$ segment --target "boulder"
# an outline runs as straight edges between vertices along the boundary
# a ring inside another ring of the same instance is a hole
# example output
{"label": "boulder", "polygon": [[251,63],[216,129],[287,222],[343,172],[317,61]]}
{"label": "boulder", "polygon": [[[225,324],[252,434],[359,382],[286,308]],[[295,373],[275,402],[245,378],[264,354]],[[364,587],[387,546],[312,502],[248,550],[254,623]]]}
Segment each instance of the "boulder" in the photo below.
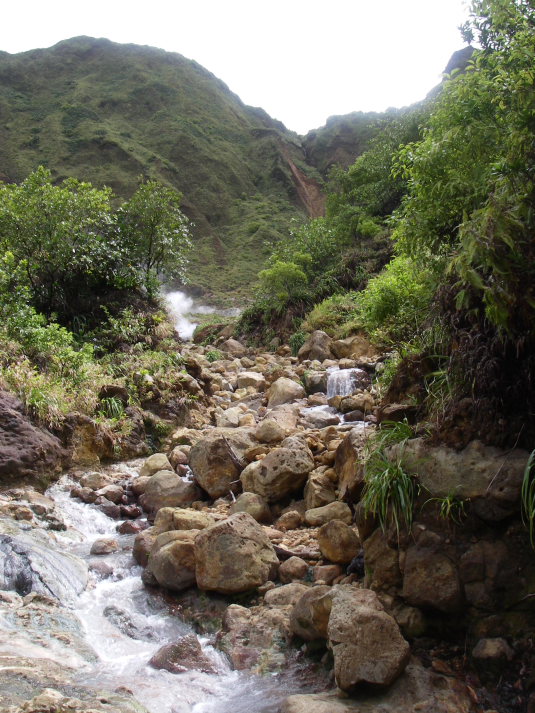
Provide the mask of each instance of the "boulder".
{"label": "boulder", "polygon": [[[366,567],[366,586],[377,591],[389,591],[396,592],[402,583],[402,577],[399,564],[399,552],[396,548],[391,547],[381,529],[377,528],[373,532],[369,538],[364,541],[364,547]],[[362,537],[363,537],[362,530],[358,529]]]}
{"label": "boulder", "polygon": [[244,490],[252,492],[262,496],[269,502],[276,502],[288,496],[301,490],[307,478],[308,473],[314,468],[314,460],[312,454],[306,444],[296,437],[289,437],[282,442],[281,447],[270,451],[264,459],[251,463],[242,473],[240,477]]}
{"label": "boulder", "polygon": [[155,453],[147,458],[144,462],[139,472],[140,476],[151,476],[160,471],[172,471],[174,470],[167,456],[163,453]]}
{"label": "boulder", "polygon": [[184,636],[177,642],[164,645],[153,655],[149,662],[152,667],[166,670],[172,673],[181,673],[191,670],[196,670],[205,673],[216,673],[216,668],[213,663],[203,651],[200,642],[194,634],[189,634]]}
{"label": "boulder", "polygon": [[310,588],[304,584],[296,582],[292,582],[279,587],[275,587],[267,591],[264,596],[264,601],[267,606],[294,606],[301,597]]}
{"label": "boulder", "polygon": [[141,532],[135,537],[132,554],[135,561],[143,567],[147,567],[150,552],[159,533],[152,527]]}
{"label": "boulder", "polygon": [[190,454],[190,466],[199,485],[208,493],[211,498],[218,498],[236,490],[242,468],[241,461],[244,457],[245,452],[255,445],[250,429],[224,429],[216,428],[200,439],[192,448]]}
{"label": "boulder", "polygon": [[306,561],[297,556],[293,556],[280,564],[279,573],[280,582],[289,583],[301,580],[304,580],[307,575],[309,570],[309,566]]}
{"label": "boulder", "polygon": [[443,541],[437,537],[436,539],[422,538],[416,543],[409,546],[406,553],[404,565],[402,597],[410,604],[417,607],[430,607],[446,613],[453,613],[460,610],[463,600],[462,588],[457,568],[454,562],[445,554]]}
{"label": "boulder", "polygon": [[152,476],[146,486],[145,492],[140,499],[140,503],[145,510],[150,513],[156,513],[161,507],[174,507],[189,506],[193,502],[202,498],[202,494],[198,487],[191,481],[185,480],[181,478],[173,472],[169,471],[160,471]]}
{"label": "boulder", "polygon": [[308,395],[320,393],[326,393],[327,389],[327,383],[328,375],[326,371],[321,371],[317,372],[307,371],[303,376],[303,381],[306,393]]}
{"label": "boulder", "polygon": [[347,504],[339,501],[336,501],[318,508],[314,508],[305,512],[305,521],[309,526],[316,527],[323,525],[332,520],[339,520],[348,525],[352,523],[352,515],[351,510]]}
{"label": "boulder", "polygon": [[359,589],[346,585],[334,586],[331,598],[332,602],[328,625],[328,636],[334,659],[334,672],[337,685],[345,692],[352,693],[363,684],[385,687],[393,683],[404,670],[410,658],[410,647],[402,636],[394,618],[387,614],[375,593],[371,590]]}
{"label": "boulder", "polygon": [[303,409],[301,416],[301,424],[306,429],[320,429],[325,428],[331,425],[338,425],[340,422],[340,418],[334,409],[328,406],[320,406]]}
{"label": "boulder", "polygon": [[291,530],[299,528],[303,523],[304,519],[302,514],[297,510],[289,510],[281,514],[281,515],[277,520],[275,524],[276,528],[283,531]]}
{"label": "boulder", "polygon": [[249,372],[245,371],[238,374],[237,379],[237,384],[238,388],[242,388],[253,387],[255,390],[260,392],[265,390],[266,386],[266,381],[264,375],[260,373],[256,372]]}
{"label": "boulder", "polygon": [[355,335],[347,338],[332,341],[330,345],[330,350],[337,359],[349,358],[356,359],[363,357],[375,358],[379,355],[377,349],[373,347],[367,338],[362,335]]}
{"label": "boulder", "polygon": [[313,471],[310,473],[304,490],[304,498],[306,510],[318,508],[328,504],[336,500],[336,486],[330,478],[325,475],[324,470]]}
{"label": "boulder", "polygon": [[227,409],[216,415],[216,425],[220,428],[236,428],[240,426],[240,418],[245,414],[240,406],[235,406]]}
{"label": "boulder", "polygon": [[364,485],[364,472],[361,466],[363,444],[366,437],[361,428],[352,428],[341,442],[336,451],[334,466],[338,478],[339,490],[339,497],[342,498],[349,496],[353,502],[358,501],[362,492]]}
{"label": "boulder", "polygon": [[297,694],[286,698],[278,713],[380,713],[445,713],[473,713],[475,709],[471,692],[466,685],[454,677],[449,677],[438,674],[430,668],[426,668],[414,658],[409,663],[403,673],[386,691],[368,690],[359,691],[357,698],[342,697],[335,692],[312,694]]}
{"label": "boulder", "polygon": [[310,588],[305,592],[301,596],[295,604],[290,615],[290,628],[293,634],[307,641],[313,641],[327,638],[327,632],[329,617],[331,609],[331,587],[324,585],[319,585]]}
{"label": "boulder", "polygon": [[261,526],[247,512],[233,514],[228,518],[200,532],[195,541],[195,557],[197,564],[197,585],[201,589],[228,594],[249,591],[274,578],[278,569],[278,560],[272,545]]}
{"label": "boulder", "polygon": [[109,538],[99,538],[93,542],[90,551],[90,555],[106,555],[118,551],[119,546],[116,540]]}
{"label": "boulder", "polygon": [[101,489],[97,491],[97,495],[101,495],[113,503],[118,504],[125,501],[125,494],[124,490],[121,485],[115,484],[110,484]]}
{"label": "boulder", "polygon": [[90,467],[98,466],[102,460],[110,460],[114,458],[114,442],[108,430],[102,425],[88,416],[78,413],[68,414],[64,424],[63,438],[71,455],[72,463],[79,466]]}
{"label": "boulder", "polygon": [[340,564],[349,564],[354,557],[360,552],[360,542],[354,531],[346,524],[339,520],[331,520],[320,527],[317,534],[318,545],[324,558],[332,562]]}
{"label": "boulder", "polygon": [[106,486],[111,484],[111,478],[107,474],[96,471],[92,471],[84,474],[80,480],[80,484],[82,488],[89,488],[95,491],[103,488]]}
{"label": "boulder", "polygon": [[229,659],[233,668],[237,670],[252,670],[257,673],[277,672],[285,667],[290,635],[288,623],[290,606],[259,606],[247,608],[232,603],[227,609],[224,616],[222,628],[218,635],[217,641],[219,648],[225,652]]}
{"label": "boulder", "polygon": [[219,345],[219,349],[224,352],[228,354],[232,357],[240,358],[245,356],[247,352],[246,347],[238,341],[234,339],[230,338],[225,341]]}
{"label": "boulder", "polygon": [[230,515],[239,512],[248,512],[257,522],[264,523],[271,523],[272,519],[272,515],[269,507],[265,499],[256,493],[249,492],[245,492],[240,494],[234,503],[230,506]]}
{"label": "boulder", "polygon": [[212,515],[208,513],[190,509],[178,508],[173,508],[172,521],[174,530],[202,530],[212,525],[215,521]]}
{"label": "boulder", "polygon": [[268,408],[272,408],[286,403],[290,403],[305,397],[305,391],[302,385],[286,377],[281,377],[274,382],[273,382],[268,391]]}
{"label": "boulder", "polygon": [[429,493],[429,497],[441,498],[449,496],[453,493],[458,498],[471,500],[475,511],[481,518],[491,522],[502,520],[518,510],[520,499],[520,493],[524,472],[529,456],[528,452],[518,449],[505,451],[494,447],[484,446],[480,441],[473,441],[461,451],[441,446],[431,446],[422,438],[408,440],[404,446],[393,446],[389,451],[389,457],[396,458],[402,457],[405,469],[417,476],[421,484]]}
{"label": "boulder", "polygon": [[324,332],[320,330],[315,330],[309,337],[299,350],[298,355],[299,361],[310,360],[316,360],[320,362],[333,358],[333,354],[331,350],[332,339]]}
{"label": "boulder", "polygon": [[195,530],[184,530],[163,533],[156,538],[152,547],[148,560],[148,567],[159,585],[174,591],[181,591],[195,584],[196,580],[195,573],[195,562],[194,541],[199,531]]}
{"label": "boulder", "polygon": [[259,423],[255,432],[255,436],[258,441],[262,443],[274,443],[282,441],[286,435],[286,429],[274,419],[266,418]]}

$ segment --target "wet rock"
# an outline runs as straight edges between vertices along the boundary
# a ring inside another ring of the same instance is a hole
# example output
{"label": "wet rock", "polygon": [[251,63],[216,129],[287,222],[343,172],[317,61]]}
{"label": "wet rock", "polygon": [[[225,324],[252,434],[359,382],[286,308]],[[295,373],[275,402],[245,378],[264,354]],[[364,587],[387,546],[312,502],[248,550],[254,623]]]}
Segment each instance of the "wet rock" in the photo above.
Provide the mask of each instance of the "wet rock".
{"label": "wet rock", "polygon": [[182,673],[189,670],[196,670],[205,673],[217,673],[216,669],[213,663],[208,656],[204,653],[200,644],[196,636],[192,634],[183,637],[177,642],[164,645],[153,655],[149,662],[152,667],[166,670],[172,673]]}
{"label": "wet rock", "polygon": [[142,476],[135,478],[132,482],[132,490],[133,494],[139,497],[140,495],[144,494],[147,485],[150,479],[150,476]]}
{"label": "wet rock", "polygon": [[306,429],[321,429],[332,425],[336,425],[340,423],[340,417],[336,412],[328,407],[320,407],[302,411],[301,422],[302,426]]}
{"label": "wet rock", "polygon": [[120,485],[112,484],[102,488],[97,491],[97,495],[101,495],[110,501],[116,504],[123,503],[125,494],[123,489]]}
{"label": "wet rock", "polygon": [[35,529],[23,530],[12,521],[0,518],[0,589],[11,590],[23,595],[33,592],[54,597],[60,601],[68,603],[73,601],[84,589],[87,583],[87,565],[79,558],[67,552],[58,550],[54,542],[45,531]]}
{"label": "wet rock", "polygon": [[293,634],[298,636],[306,641],[313,641],[327,638],[327,630],[331,607],[331,587],[324,585],[319,585],[310,588],[305,592],[302,595],[293,607],[290,617],[290,628]]}
{"label": "wet rock", "polygon": [[148,523],[145,521],[133,521],[127,520],[119,525],[117,528],[117,532],[120,534],[127,535],[137,534],[148,528]]}
{"label": "wet rock", "polygon": [[213,429],[210,433],[199,440],[192,448],[190,454],[190,466],[199,485],[208,493],[212,499],[226,495],[231,491],[235,492],[242,468],[241,462],[246,451],[256,445],[249,429]]}
{"label": "wet rock", "polygon": [[323,525],[332,520],[339,520],[348,525],[352,523],[352,514],[348,505],[342,502],[336,501],[321,507],[305,511],[305,522],[309,525],[315,527]]}
{"label": "wet rock", "polygon": [[305,397],[305,391],[302,385],[291,379],[285,377],[281,377],[274,382],[273,382],[268,391],[268,408],[273,408],[277,406],[295,401]]}
{"label": "wet rock", "polygon": [[368,690],[355,693],[351,699],[341,698],[336,692],[292,695],[283,702],[278,713],[379,713],[453,713],[473,713],[475,708],[468,688],[457,679],[440,675],[423,666],[414,658],[407,666],[405,670],[387,691]]}
{"label": "wet rock", "polygon": [[264,459],[250,464],[242,473],[240,477],[244,490],[256,493],[262,496],[269,502],[276,502],[281,499],[299,491],[306,481],[308,473],[313,469],[314,465],[312,454],[304,442],[297,438],[291,437],[283,441],[280,448],[273,449]]}
{"label": "wet rock", "polygon": [[162,453],[155,453],[147,458],[144,462],[139,472],[141,477],[147,476],[149,477],[161,471],[172,471],[174,470],[166,454]]}
{"label": "wet rock", "polygon": [[266,500],[256,493],[249,492],[245,492],[240,494],[236,500],[231,506],[229,511],[231,515],[238,512],[248,512],[257,522],[270,524],[272,520],[272,515]]}
{"label": "wet rock", "polygon": [[148,567],[157,582],[161,586],[174,591],[181,591],[195,584],[196,580],[195,575],[195,559],[194,542],[199,530],[184,530],[164,533],[156,538],[149,555],[148,562]]}
{"label": "wet rock", "polygon": [[384,609],[375,593],[370,590],[362,590],[346,585],[341,585],[333,588],[331,609],[328,624],[328,635],[334,658],[334,672],[337,685],[344,691],[352,694],[361,684],[369,684],[382,687],[389,686],[404,670],[409,660],[410,650],[408,643],[403,639],[396,621]]}
{"label": "wet rock", "polygon": [[120,507],[103,496],[96,496],[95,504],[104,514],[113,519],[117,519],[121,517],[121,512]]}
{"label": "wet rock", "polygon": [[279,577],[282,583],[288,583],[305,579],[309,570],[309,566],[306,561],[297,556],[293,556],[281,563],[279,570]]}
{"label": "wet rock", "polygon": [[197,585],[202,589],[228,594],[247,591],[259,586],[275,576],[278,569],[278,559],[270,542],[261,526],[247,513],[236,513],[227,519],[200,532],[195,541],[195,557],[197,564]]}
{"label": "wet rock", "polygon": [[156,641],[158,637],[156,633],[148,626],[144,624],[139,625],[136,621],[135,615],[115,605],[109,605],[102,610],[104,616],[125,635],[132,639],[146,641]]}
{"label": "wet rock", "polygon": [[83,475],[80,480],[80,486],[83,488],[87,488],[96,491],[101,489],[111,484],[112,482],[111,478],[107,474],[96,471],[92,471]]}
{"label": "wet rock", "polygon": [[118,551],[119,547],[117,541],[113,539],[107,538],[102,538],[94,541],[92,545],[90,550],[90,554],[95,555],[106,555]]}
{"label": "wet rock", "polygon": [[315,330],[310,336],[300,349],[298,353],[298,357],[299,361],[310,360],[316,360],[320,362],[333,358],[333,354],[331,350],[332,340],[326,333],[320,330]]}
{"label": "wet rock", "polygon": [[136,535],[133,547],[133,557],[136,562],[143,567],[147,567],[150,552],[158,534],[155,530],[155,528],[150,528]]}
{"label": "wet rock", "polygon": [[359,410],[353,410],[344,414],[345,420],[347,422],[352,422],[363,421],[365,417],[364,412]]}
{"label": "wet rock", "polygon": [[346,524],[339,520],[331,520],[320,527],[317,534],[318,545],[323,556],[329,561],[340,564],[348,564],[360,552],[360,542],[354,531]]}
{"label": "wet rock", "polygon": [[228,607],[224,615],[222,629],[218,636],[218,645],[227,655],[234,669],[239,670],[252,670],[257,673],[265,673],[271,671],[279,671],[285,666],[289,637],[288,619],[290,607],[286,606],[254,607],[248,608],[233,604]]}
{"label": "wet rock", "polygon": [[191,481],[183,480],[173,472],[169,471],[160,471],[151,477],[146,487],[145,492],[140,499],[140,503],[145,510],[150,513],[154,513],[163,507],[174,507],[189,506],[193,502],[202,498],[202,495],[198,487]]}
{"label": "wet rock", "polygon": [[303,381],[307,395],[309,395],[320,393],[326,393],[327,387],[327,381],[328,375],[326,371],[315,372],[307,371],[303,376]]}
{"label": "wet rock", "polygon": [[143,511],[138,506],[134,505],[120,505],[120,516],[123,518],[135,519],[141,517]]}

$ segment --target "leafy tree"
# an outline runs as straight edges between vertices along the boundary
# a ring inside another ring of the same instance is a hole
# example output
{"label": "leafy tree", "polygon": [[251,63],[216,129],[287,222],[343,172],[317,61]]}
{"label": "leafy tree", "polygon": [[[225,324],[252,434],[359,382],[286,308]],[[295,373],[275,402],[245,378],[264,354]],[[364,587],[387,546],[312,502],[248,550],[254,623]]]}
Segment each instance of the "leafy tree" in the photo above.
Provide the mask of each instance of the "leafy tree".
{"label": "leafy tree", "polygon": [[55,186],[49,171],[41,166],[19,185],[0,183],[0,250],[12,252],[16,265],[24,265],[34,307],[49,317],[54,314],[66,321],[74,315],[94,308],[95,297],[105,300],[106,293],[114,290],[137,289],[144,285],[149,295],[155,294],[157,272],[167,275],[182,275],[189,246],[187,220],[179,208],[180,194],[155,182],[144,183],[130,200],[116,211],[112,209],[113,194],[110,188],[97,189],[90,184],[70,178]]}
{"label": "leafy tree", "polygon": [[184,280],[187,261],[187,254],[191,247],[188,225],[188,221],[180,209],[181,194],[154,181],[146,181],[141,184],[135,194],[119,209],[119,221],[120,231],[124,235],[130,259],[143,271],[145,287],[150,294],[154,293],[159,284],[157,278],[160,274],[169,277],[176,277]]}

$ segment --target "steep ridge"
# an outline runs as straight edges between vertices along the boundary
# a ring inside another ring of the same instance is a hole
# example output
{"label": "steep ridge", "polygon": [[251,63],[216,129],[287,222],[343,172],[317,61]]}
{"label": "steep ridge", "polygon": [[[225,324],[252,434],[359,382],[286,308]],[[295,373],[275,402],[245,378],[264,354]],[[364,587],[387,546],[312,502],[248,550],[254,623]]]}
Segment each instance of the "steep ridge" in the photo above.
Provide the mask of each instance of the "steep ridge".
{"label": "steep ridge", "polygon": [[[72,175],[99,185],[110,185],[119,196],[131,195],[141,174],[164,182],[183,192],[183,208],[193,222],[196,245],[192,271],[201,286],[217,290],[232,289],[255,278],[265,245],[285,235],[290,219],[306,219],[309,206],[302,190],[303,180],[320,192],[320,175],[306,164],[300,139],[260,109],[245,106],[227,86],[198,64],[180,55],[149,47],[117,44],[105,39],[77,37],[48,48],[12,55],[0,53],[0,179],[7,181],[20,181],[40,164],[48,165],[57,181]],[[213,265],[225,266],[224,281],[214,274]]]}

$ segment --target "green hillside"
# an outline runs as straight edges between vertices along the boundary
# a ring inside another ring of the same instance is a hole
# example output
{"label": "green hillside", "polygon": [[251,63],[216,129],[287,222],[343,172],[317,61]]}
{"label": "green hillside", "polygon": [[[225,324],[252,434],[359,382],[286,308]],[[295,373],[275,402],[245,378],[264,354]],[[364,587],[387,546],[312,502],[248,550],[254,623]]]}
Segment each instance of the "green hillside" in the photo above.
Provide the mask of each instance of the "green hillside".
{"label": "green hillside", "polygon": [[191,267],[192,283],[219,294],[241,288],[253,280],[271,243],[287,234],[290,221],[322,213],[322,200],[319,173],[306,164],[300,139],[260,109],[247,107],[227,86],[198,64],[180,55],[149,47],[116,44],[104,39],[80,37],[61,42],[52,48],[13,55],[0,53],[0,179],[11,182],[20,181],[41,163],[50,169],[56,181],[71,176],[110,187],[120,196],[128,197],[134,192],[140,174],[163,182],[183,192],[183,209],[194,223],[195,249]]}

